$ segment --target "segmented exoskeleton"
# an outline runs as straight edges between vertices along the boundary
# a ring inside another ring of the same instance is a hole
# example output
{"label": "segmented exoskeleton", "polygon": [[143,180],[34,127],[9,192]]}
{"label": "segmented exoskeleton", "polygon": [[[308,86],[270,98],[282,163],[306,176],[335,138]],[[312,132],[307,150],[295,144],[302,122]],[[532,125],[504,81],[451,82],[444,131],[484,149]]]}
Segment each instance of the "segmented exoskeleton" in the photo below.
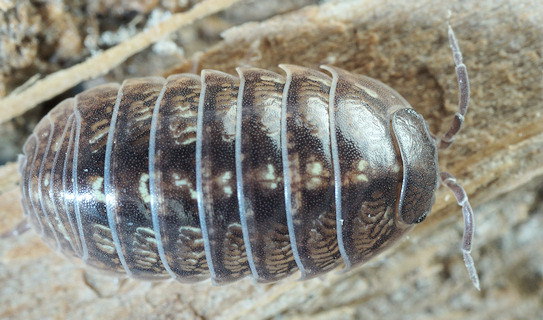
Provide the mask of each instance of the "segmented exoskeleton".
{"label": "segmented exoskeleton", "polygon": [[[201,75],[179,74],[166,79],[154,77],[127,80],[122,85],[110,84],[91,89],[61,103],[40,122],[24,147],[24,155],[20,160],[24,209],[31,223],[52,246],[97,268],[147,279],[171,277],[186,283],[210,278],[216,283],[227,283],[250,275],[260,282],[276,281],[300,270],[302,278],[310,278],[326,272],[341,264],[348,268],[361,264],[390,246],[430,212],[440,177],[437,155],[438,147],[447,147],[460,128],[468,106],[469,86],[466,72],[454,34],[449,30],[460,88],[459,110],[448,133],[438,140],[431,135],[424,119],[395,91],[377,80],[328,66],[321,71],[290,65],[281,65],[284,75],[256,68],[237,68],[238,77],[212,70],[204,70]],[[472,211],[464,191],[448,173],[441,173],[441,180],[452,189],[463,208],[466,224],[463,247],[467,266],[476,286],[478,280],[469,254],[473,229]]]}

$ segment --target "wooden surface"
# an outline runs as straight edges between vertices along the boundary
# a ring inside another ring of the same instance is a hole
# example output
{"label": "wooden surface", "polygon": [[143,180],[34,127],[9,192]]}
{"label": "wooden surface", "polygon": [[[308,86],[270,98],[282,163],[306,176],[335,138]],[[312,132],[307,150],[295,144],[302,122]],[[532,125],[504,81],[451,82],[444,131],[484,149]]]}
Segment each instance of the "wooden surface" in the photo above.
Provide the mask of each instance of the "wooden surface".
{"label": "wooden surface", "polygon": [[[326,63],[374,77],[397,89],[429,122],[433,132],[441,132],[447,128],[457,102],[456,81],[446,37],[447,10],[452,10],[451,23],[455,29],[472,81],[472,100],[465,127],[452,147],[440,154],[441,168],[454,174],[467,190],[476,213],[477,227],[473,255],[480,274],[482,291],[478,293],[470,283],[458,249],[463,225],[460,211],[448,190],[440,189],[432,214],[395,248],[367,264],[348,273],[333,272],[324,277],[303,282],[292,279],[271,285],[254,284],[249,278],[230,286],[214,287],[208,282],[192,285],[171,282],[145,282],[97,274],[65,259],[47,248],[33,231],[0,241],[0,319],[269,319],[535,319],[543,317],[543,170],[543,51],[543,6],[540,2],[524,0],[442,2],[437,0],[401,1],[361,1],[333,1],[274,17],[264,22],[242,25],[225,33],[223,41],[175,70],[180,72],[203,68],[211,68],[233,73],[236,65],[249,65],[277,70],[277,63],[293,63],[313,67]],[[8,164],[0,168],[0,233],[10,229],[22,219],[15,164]]]}
{"label": "wooden surface", "polygon": [[10,95],[0,100],[3,110],[0,119],[1,123],[20,115],[39,103],[53,98],[79,83],[102,75],[122,63],[129,57],[146,48],[159,39],[163,38],[178,29],[230,6],[238,0],[208,0],[194,6],[194,7],[186,13],[179,13],[169,19],[130,38],[119,45],[99,53],[89,58],[85,62],[55,73],[42,80],[38,80],[31,86],[16,94]]}

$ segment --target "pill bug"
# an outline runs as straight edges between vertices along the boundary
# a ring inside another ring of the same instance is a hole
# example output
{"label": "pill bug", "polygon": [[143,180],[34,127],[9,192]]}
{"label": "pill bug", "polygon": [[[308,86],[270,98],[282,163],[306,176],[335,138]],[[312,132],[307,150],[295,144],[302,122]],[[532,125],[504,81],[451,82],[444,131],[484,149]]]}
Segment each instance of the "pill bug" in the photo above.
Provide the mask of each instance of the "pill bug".
{"label": "pill bug", "polygon": [[431,134],[425,121],[396,91],[376,80],[329,66],[320,71],[292,65],[280,65],[286,75],[249,67],[237,68],[238,77],[212,70],[203,70],[200,76],[181,73],[167,78],[151,77],[126,80],[122,85],[109,84],[90,89],[60,103],[37,126],[25,144],[19,160],[24,212],[31,226],[40,233],[47,243],[67,255],[79,258],[92,267],[143,279],[173,278],[182,282],[195,282],[210,278],[216,284],[228,283],[250,275],[259,282],[273,282],[284,278],[299,270],[303,279],[315,277],[342,265],[347,269],[362,264],[392,245],[430,212],[440,181],[451,189],[462,208],[465,224],[462,248],[466,265],[473,283],[478,287],[478,279],[470,254],[473,231],[473,214],[465,192],[450,173],[438,171],[437,149],[449,147],[462,124],[469,102],[469,84],[466,69],[453,31],[449,26],[449,36],[459,84],[459,109],[447,133],[438,139]]}

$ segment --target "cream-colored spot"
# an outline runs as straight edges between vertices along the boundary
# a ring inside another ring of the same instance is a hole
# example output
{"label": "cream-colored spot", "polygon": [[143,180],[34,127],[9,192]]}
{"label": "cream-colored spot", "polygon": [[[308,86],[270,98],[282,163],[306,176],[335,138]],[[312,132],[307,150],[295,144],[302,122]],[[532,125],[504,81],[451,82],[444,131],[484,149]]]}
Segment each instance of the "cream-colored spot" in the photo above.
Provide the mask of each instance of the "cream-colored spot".
{"label": "cream-colored spot", "polygon": [[187,145],[192,143],[196,141],[198,139],[195,137],[190,137],[190,138],[182,140],[181,143],[181,145]]}
{"label": "cream-colored spot", "polygon": [[269,99],[263,99],[261,104],[265,106],[261,111],[260,115],[262,119],[261,123],[263,126],[262,131],[266,133],[266,135],[276,140],[280,133],[280,121],[278,120],[281,116],[281,103],[282,97],[279,95],[270,95]]}
{"label": "cream-colored spot", "polygon": [[229,224],[227,228],[230,229],[236,229],[241,231],[242,225],[238,223],[233,223]]}
{"label": "cream-colored spot", "polygon": [[[95,132],[97,130],[101,127],[105,127],[109,127],[109,123],[110,119],[108,117],[97,122],[94,122],[91,126],[91,131]],[[106,128],[107,131],[108,128]]]}
{"label": "cream-colored spot", "polygon": [[231,180],[233,176],[233,175],[232,171],[226,171],[215,180],[219,187],[223,187],[222,188],[225,194],[229,197],[233,194],[233,189],[231,185]]}
{"label": "cream-colored spot", "polygon": [[267,166],[267,170],[264,176],[264,179],[269,180],[274,180],[276,178],[275,175],[275,168],[272,164],[268,164]]}
{"label": "cream-colored spot", "polygon": [[153,229],[146,227],[137,227],[136,230],[133,246],[134,262],[141,267],[146,268],[152,268],[154,264],[158,262],[159,258],[157,252],[156,253],[157,241],[155,238],[155,233]]}
{"label": "cream-colored spot", "polygon": [[157,254],[153,251],[146,248],[144,249],[137,249],[133,250],[134,258],[134,263],[138,265],[141,268],[147,269],[151,269],[155,263],[157,263],[159,258]]}
{"label": "cream-colored spot", "polygon": [[105,196],[103,192],[103,177],[96,176],[90,178],[91,180],[91,184],[90,184],[93,191],[93,197],[96,201],[105,202]]}
{"label": "cream-colored spot", "polygon": [[136,227],[136,232],[142,236],[145,240],[147,242],[152,244],[156,246],[157,245],[157,241],[155,237],[155,233],[153,229],[144,227],[138,227],[137,229]]}
{"label": "cream-colored spot", "polygon": [[188,226],[183,226],[179,228],[179,232],[182,233],[186,232],[190,232],[198,234],[201,234],[201,229],[196,227]]}
{"label": "cream-colored spot", "polygon": [[222,183],[224,184],[229,183],[229,182],[233,175],[231,171],[227,171],[221,175],[220,178]]}
{"label": "cream-colored spot", "polygon": [[268,81],[274,83],[279,83],[283,84],[284,82],[280,79],[273,76],[269,76],[265,74],[260,75],[260,77],[261,81]]}
{"label": "cream-colored spot", "polygon": [[148,183],[149,179],[149,175],[147,174],[143,174],[140,176],[139,187],[139,191],[141,199],[146,203],[150,203],[151,199],[151,197],[149,191]]}
{"label": "cream-colored spot", "polygon": [[134,116],[134,120],[138,122],[142,122],[147,120],[151,118],[152,116],[152,112],[148,112],[147,110],[140,112]]}
{"label": "cream-colored spot", "polygon": [[61,233],[62,237],[68,242],[71,243],[71,239],[72,239],[68,231],[64,225],[63,220],[62,222],[58,215],[54,215],[53,218],[55,222],[55,226],[58,228],[56,230]]}
{"label": "cream-colored spot", "polygon": [[232,106],[234,107],[230,107],[224,115],[223,120],[223,128],[221,136],[221,139],[226,142],[233,142],[235,139],[236,134],[237,114],[237,106]]}
{"label": "cream-colored spot", "polygon": [[372,97],[378,99],[376,98],[380,98],[379,97],[378,93],[371,89],[367,87],[364,87],[363,89],[366,93]]}
{"label": "cream-colored spot", "polygon": [[323,165],[324,164],[312,155],[308,160],[305,169],[305,174],[308,176],[304,178],[305,188],[309,190],[313,190],[322,187],[324,182],[328,181],[329,177],[330,177],[330,173],[327,168]]}
{"label": "cream-colored spot", "polygon": [[177,179],[174,182],[176,186],[180,187],[187,186],[191,186],[192,184],[187,181],[189,180],[185,179],[180,179],[178,175],[176,174],[174,174],[174,179]]}
{"label": "cream-colored spot", "polygon": [[141,251],[139,252],[135,251],[135,254],[139,257],[134,259],[134,261],[140,268],[149,269],[153,267],[153,264],[157,262],[156,258],[150,256],[146,256],[146,254],[149,254],[149,251]]}
{"label": "cream-colored spot", "polygon": [[261,183],[263,187],[271,189],[276,189],[279,185],[279,181],[280,183],[282,181],[282,177],[278,177],[276,174],[275,168],[273,164],[267,164],[265,168],[262,170],[261,177]]}
{"label": "cream-colored spot", "polygon": [[192,199],[197,199],[197,192],[193,189],[193,185],[192,184],[188,179],[182,178],[181,178],[179,174],[175,173],[171,176],[173,177],[175,186],[179,187],[184,190],[187,190],[190,194]]}
{"label": "cream-colored spot", "polygon": [[191,199],[197,199],[197,192],[193,189],[190,190]]}
{"label": "cream-colored spot", "polygon": [[196,136],[197,127],[194,125],[189,125],[194,123],[193,122],[181,121],[171,122],[168,128],[170,134],[174,141],[178,145],[187,145],[192,143],[196,141],[197,134]]}
{"label": "cream-colored spot", "polygon": [[49,186],[50,180],[50,172],[47,172],[44,177],[43,180],[43,186],[45,187]]}
{"label": "cream-colored spot", "polygon": [[306,171],[310,174],[314,176],[320,176],[323,170],[323,166],[321,162],[311,162],[306,165]]}
{"label": "cream-colored spot", "polygon": [[109,128],[107,127],[99,131],[95,132],[95,134],[89,140],[89,144],[94,144],[104,137],[106,135],[109,133]]}
{"label": "cream-colored spot", "polygon": [[180,113],[176,115],[182,118],[190,118],[197,117],[197,116],[196,112],[182,112],[184,113]]}
{"label": "cream-colored spot", "polygon": [[188,126],[182,130],[181,133],[189,133],[196,132],[197,127],[195,126]]}
{"label": "cream-colored spot", "polygon": [[364,160],[360,160],[357,167],[359,171],[362,171],[366,169],[368,165],[368,162]]}
{"label": "cream-colored spot", "polygon": [[321,174],[322,176],[323,170],[323,166],[321,162],[315,161],[314,162],[310,162],[306,164],[306,171],[311,177],[306,181],[305,186],[307,189],[312,190],[317,189],[322,183]]}
{"label": "cream-colored spot", "polygon": [[361,182],[367,182],[369,181],[366,175],[364,174],[358,174],[356,177],[357,180]]}
{"label": "cream-colored spot", "polygon": [[189,102],[188,104],[182,105],[180,105],[177,107],[180,112],[177,113],[177,116],[183,118],[192,118],[197,116],[199,112],[191,110],[192,105]]}
{"label": "cream-colored spot", "polygon": [[203,238],[199,238],[201,239],[195,239],[194,242],[195,245],[204,245],[204,241]]}
{"label": "cream-colored spot", "polygon": [[61,146],[62,146],[62,141],[58,140],[54,143],[53,150],[53,152],[57,152],[59,151]]}
{"label": "cream-colored spot", "polygon": [[[198,260],[200,260],[205,258],[205,252],[203,249],[202,251],[196,252],[192,255]],[[194,240],[194,245],[200,244],[198,245],[202,246],[204,245],[203,239],[196,239],[198,240]]]}
{"label": "cream-colored spot", "polygon": [[[191,116],[195,115],[197,113],[190,111],[190,110],[192,106],[190,103],[182,103],[177,106],[178,111],[178,115],[182,117],[188,117],[187,114]],[[192,97],[185,96],[186,100],[187,99]]]}
{"label": "cream-colored spot", "polygon": [[95,242],[96,247],[102,251],[108,254],[112,254],[116,252],[115,247],[113,246],[106,245],[98,241],[101,241],[96,237],[93,234],[93,239]]}
{"label": "cream-colored spot", "polygon": [[368,162],[364,160],[360,160],[358,163],[357,168],[359,172],[358,172],[356,176],[356,180],[360,182],[367,182],[369,181],[367,177],[363,172],[368,166]]}
{"label": "cream-colored spot", "polygon": [[113,254],[116,252],[115,245],[112,238],[111,231],[108,227],[98,224],[94,224],[92,227],[92,238],[97,248],[104,252],[108,254]]}
{"label": "cream-colored spot", "polygon": [[232,197],[233,192],[232,187],[228,186],[226,187],[224,187],[223,190],[226,195],[230,197],[231,195]]}
{"label": "cream-colored spot", "polygon": [[369,180],[366,174],[365,170],[368,169],[369,164],[366,160],[361,160],[357,163],[353,163],[352,168],[352,170],[348,172],[345,178],[344,183],[348,185],[352,183],[355,183],[368,182]]}
{"label": "cream-colored spot", "polygon": [[307,189],[312,190],[317,189],[322,183],[322,179],[319,177],[311,177],[306,183],[306,187]]}

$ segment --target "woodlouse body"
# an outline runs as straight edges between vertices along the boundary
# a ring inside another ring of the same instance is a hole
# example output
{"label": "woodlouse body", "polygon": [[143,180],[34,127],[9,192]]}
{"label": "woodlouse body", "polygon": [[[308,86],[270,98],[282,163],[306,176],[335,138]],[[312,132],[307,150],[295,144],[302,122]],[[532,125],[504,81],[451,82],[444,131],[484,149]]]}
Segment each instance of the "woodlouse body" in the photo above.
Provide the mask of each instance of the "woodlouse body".
{"label": "woodlouse body", "polygon": [[342,263],[348,268],[363,263],[391,245],[430,212],[439,180],[437,145],[424,120],[397,92],[376,80],[331,67],[323,67],[329,74],[297,66],[281,65],[287,76],[256,68],[238,68],[238,77],[206,69],[200,77],[188,74],[127,80],[122,85],[110,84],[91,89],[61,103],[40,122],[24,147],[25,156],[20,159],[24,208],[30,222],[52,246],[97,268],[147,279],[171,277],[184,282],[199,281],[210,277],[216,283],[227,283],[251,274],[259,282],[277,281],[300,269],[303,278],[310,278],[329,271]]}

